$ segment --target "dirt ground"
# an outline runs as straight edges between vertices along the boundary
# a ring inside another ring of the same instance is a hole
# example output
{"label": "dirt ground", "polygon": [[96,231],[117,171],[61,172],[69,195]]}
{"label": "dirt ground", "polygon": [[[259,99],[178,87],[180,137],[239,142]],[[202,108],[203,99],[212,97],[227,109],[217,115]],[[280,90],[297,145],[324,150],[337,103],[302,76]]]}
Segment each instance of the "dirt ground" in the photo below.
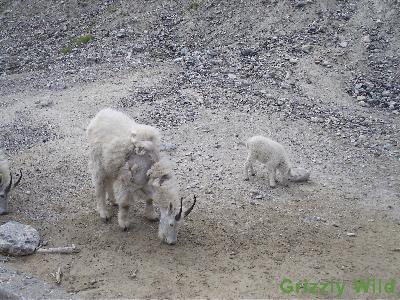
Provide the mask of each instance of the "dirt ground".
{"label": "dirt ground", "polygon": [[[394,157],[376,157],[362,148],[354,147],[331,131],[304,120],[294,120],[262,110],[249,113],[226,107],[214,109],[198,106],[194,120],[163,130],[164,142],[176,144],[177,149],[167,153],[174,164],[182,195],[189,201],[195,193],[199,202],[181,229],[176,246],[161,245],[157,237],[157,224],[144,220],[144,203],[135,203],[130,212],[132,225],[128,232],[121,231],[117,224],[115,207],[111,224],[102,223],[95,209],[94,196],[87,168],[87,145],[84,128],[99,109],[109,106],[121,109],[121,102],[133,88],[162,85],[164,79],[179,71],[175,64],[127,72],[91,83],[79,84],[63,90],[33,89],[2,96],[2,127],[9,128],[14,140],[27,147],[11,148],[13,169],[23,168],[25,178],[10,200],[12,213],[0,217],[0,222],[15,220],[31,224],[38,229],[47,247],[75,244],[82,251],[72,255],[39,254],[10,260],[10,266],[37,276],[47,282],[55,280],[50,276],[60,266],[63,272],[61,287],[81,298],[260,298],[314,297],[309,293],[283,293],[279,287],[282,280],[317,282],[331,281],[345,283],[344,294],[340,296],[334,288],[326,295],[316,294],[322,298],[347,298],[357,296],[352,288],[353,280],[361,278],[380,278],[386,282],[394,277],[397,285],[394,293],[361,293],[360,298],[400,298],[400,262],[399,173],[400,161]],[[263,134],[279,140],[288,148],[293,164],[312,170],[311,182],[270,189],[261,166],[256,177],[244,182],[243,169],[246,151],[238,142],[256,134]],[[349,101],[346,95],[321,89],[321,97],[331,106],[337,97],[336,106],[348,112],[380,118],[393,118],[393,126],[399,126],[399,119],[386,112],[369,110]],[[137,103],[123,110],[139,121],[144,121],[155,111],[156,103]],[[28,135],[21,132],[28,129],[32,131]],[[22,73],[18,79],[31,75]]]}

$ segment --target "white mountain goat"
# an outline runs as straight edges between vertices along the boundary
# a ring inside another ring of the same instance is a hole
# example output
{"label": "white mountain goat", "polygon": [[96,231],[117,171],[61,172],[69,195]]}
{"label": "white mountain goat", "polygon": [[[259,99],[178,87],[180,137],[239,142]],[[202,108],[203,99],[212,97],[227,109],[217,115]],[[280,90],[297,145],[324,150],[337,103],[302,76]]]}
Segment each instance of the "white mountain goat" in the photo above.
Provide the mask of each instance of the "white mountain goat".
{"label": "white mountain goat", "polygon": [[[5,214],[8,212],[8,198],[7,200],[8,194],[9,194],[12,187],[13,180],[8,161],[3,151],[0,148],[0,215]],[[19,183],[22,177],[22,171],[20,171],[20,175],[17,181],[14,185],[14,189]]]}
{"label": "white mountain goat", "polygon": [[276,172],[278,169],[281,175],[283,184],[287,186],[288,181],[295,182],[303,182],[308,180],[311,172],[301,167],[292,168],[287,155],[286,151],[282,145],[277,142],[262,136],[253,136],[247,140],[245,144],[249,151],[249,153],[245,165],[245,180],[249,180],[249,173],[255,175],[253,164],[256,160],[266,165],[267,170],[269,177],[269,183],[271,187],[276,187]]}
{"label": "white mountain goat", "polygon": [[245,165],[245,179],[249,181],[249,172],[251,175],[255,175],[253,164],[256,160],[266,165],[267,170],[269,178],[269,184],[272,188],[276,186],[276,172],[278,169],[281,174],[282,178],[282,183],[286,186],[290,177],[290,173],[291,167],[287,155],[286,151],[283,146],[279,143],[268,138],[261,136],[253,136],[247,140],[245,145],[249,151],[247,159]]}
{"label": "white mountain goat", "polygon": [[[97,203],[97,208],[102,219],[107,220],[111,217],[106,207],[105,199],[107,194],[110,202],[119,205],[118,220],[119,226],[125,230],[129,227],[128,214],[130,203],[140,198],[146,201],[145,217],[151,220],[158,220],[153,204],[154,197],[162,204],[159,231],[163,233],[159,238],[170,244],[176,243],[176,236],[178,227],[176,223],[181,220],[181,212],[174,215],[175,222],[171,223],[171,215],[175,212],[173,207],[177,202],[175,187],[167,184],[173,176],[162,165],[160,158],[160,134],[156,128],[150,126],[137,123],[121,112],[111,109],[103,109],[92,119],[87,129],[90,149],[89,160],[89,168],[92,174],[92,180],[95,188]],[[168,207],[168,214],[164,213],[164,207]]]}

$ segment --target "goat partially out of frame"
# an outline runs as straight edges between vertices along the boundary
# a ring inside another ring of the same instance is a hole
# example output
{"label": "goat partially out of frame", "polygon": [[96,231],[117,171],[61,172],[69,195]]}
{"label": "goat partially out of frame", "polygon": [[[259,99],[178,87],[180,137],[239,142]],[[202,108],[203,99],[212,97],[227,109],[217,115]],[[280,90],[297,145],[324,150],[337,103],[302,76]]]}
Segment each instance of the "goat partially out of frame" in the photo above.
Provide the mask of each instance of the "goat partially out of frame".
{"label": "goat partially out of frame", "polygon": [[12,174],[10,171],[10,169],[8,161],[3,151],[0,148],[0,215],[8,213],[8,196],[12,188],[15,188],[20,182],[22,178],[22,172],[20,169],[20,174],[18,180],[13,184],[13,179]]}

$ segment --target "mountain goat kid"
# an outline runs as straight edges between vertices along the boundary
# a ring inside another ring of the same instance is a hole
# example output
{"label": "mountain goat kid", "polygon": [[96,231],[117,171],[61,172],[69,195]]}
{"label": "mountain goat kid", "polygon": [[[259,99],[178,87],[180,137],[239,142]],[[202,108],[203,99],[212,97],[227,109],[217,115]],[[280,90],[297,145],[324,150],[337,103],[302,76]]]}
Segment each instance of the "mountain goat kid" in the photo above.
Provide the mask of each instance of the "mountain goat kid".
{"label": "mountain goat kid", "polygon": [[279,143],[268,138],[261,136],[253,136],[246,141],[246,146],[249,152],[245,165],[245,180],[249,180],[249,174],[251,171],[251,175],[255,175],[253,164],[256,160],[266,165],[267,170],[269,178],[269,184],[272,188],[276,186],[276,172],[278,169],[281,174],[282,178],[282,184],[287,185],[290,178],[290,173],[291,169],[289,161],[287,155],[286,151],[283,146]]}
{"label": "mountain goat kid", "polygon": [[[3,151],[0,148],[0,215],[5,214],[8,212],[8,202],[7,198],[10,191],[12,187],[13,180],[8,161]],[[22,177],[22,171],[20,171],[20,175],[17,181],[14,185],[14,189],[19,183]]]}
{"label": "mountain goat kid", "polygon": [[[160,239],[170,244],[176,243],[177,223],[182,217],[179,213],[174,215],[175,222],[171,222],[171,217],[175,212],[172,203],[176,202],[177,194],[174,190],[174,186],[166,185],[173,176],[163,166],[162,160],[160,160],[160,132],[155,128],[150,126],[137,123],[121,112],[111,109],[103,109],[92,119],[87,129],[87,134],[89,141],[89,168],[92,174],[92,180],[95,188],[97,203],[97,209],[102,219],[107,220],[111,217],[106,207],[105,199],[107,194],[110,202],[119,206],[118,219],[119,226],[126,231],[129,225],[128,214],[131,201],[141,198],[145,201],[145,217],[150,220],[157,220],[158,216],[153,208],[153,198],[169,203],[161,208],[161,215],[159,227],[159,233]],[[168,213],[162,208],[168,206]]]}

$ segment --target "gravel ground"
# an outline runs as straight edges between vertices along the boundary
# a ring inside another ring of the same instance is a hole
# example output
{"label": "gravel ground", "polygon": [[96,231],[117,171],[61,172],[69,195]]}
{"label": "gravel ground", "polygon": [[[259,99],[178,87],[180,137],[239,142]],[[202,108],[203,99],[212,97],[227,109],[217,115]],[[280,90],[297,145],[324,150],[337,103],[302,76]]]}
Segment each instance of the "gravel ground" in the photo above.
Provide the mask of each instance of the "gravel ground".
{"label": "gravel ground", "polygon": [[[345,298],[358,296],[349,288],[353,280],[361,277],[398,278],[400,209],[398,205],[400,157],[399,140],[399,31],[399,1],[263,1],[136,1],[131,6],[119,1],[79,1],[52,3],[46,1],[0,2],[0,93],[0,145],[9,156],[14,170],[23,169],[25,177],[10,199],[11,214],[0,217],[0,222],[14,220],[32,225],[40,231],[43,243],[49,246],[77,245],[82,252],[72,255],[37,255],[9,260],[6,264],[50,282],[54,279],[49,275],[61,267],[64,275],[61,285],[67,292],[85,298],[179,298],[186,297],[251,298],[288,297],[279,290],[279,284],[284,277],[294,280],[334,280],[346,283]],[[188,200],[196,193],[199,202],[180,232],[178,244],[172,247],[158,243],[156,225],[143,218],[143,203],[134,204],[131,212],[132,226],[127,233],[119,230],[115,216],[110,224],[103,224],[95,210],[93,191],[87,169],[86,125],[98,110],[107,106],[123,110],[137,120],[160,128],[176,173],[182,195]],[[258,175],[246,183],[243,166],[247,150],[238,143],[255,134],[270,136],[285,145],[295,166],[312,170],[310,182],[269,189],[263,167],[257,165]],[[400,289],[392,293],[369,296],[400,298]]]}

